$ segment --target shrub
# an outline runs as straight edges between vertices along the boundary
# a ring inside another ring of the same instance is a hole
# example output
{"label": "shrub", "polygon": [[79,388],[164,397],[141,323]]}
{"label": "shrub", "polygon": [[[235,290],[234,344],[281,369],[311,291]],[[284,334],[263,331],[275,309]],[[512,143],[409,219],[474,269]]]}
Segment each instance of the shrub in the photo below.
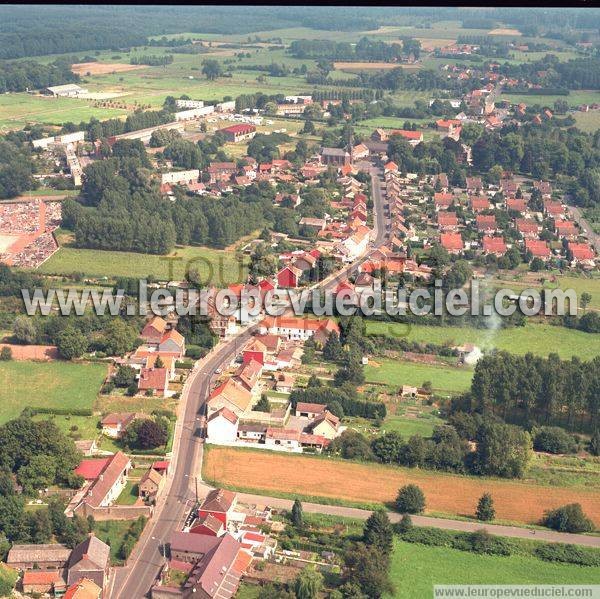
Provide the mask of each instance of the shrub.
{"label": "shrub", "polygon": [[12,360],[12,350],[9,346],[4,346],[0,351],[0,361],[8,361]]}
{"label": "shrub", "polygon": [[402,487],[399,491],[396,501],[396,509],[403,513],[419,514],[425,509],[425,497],[422,490],[417,485],[411,484]]}
{"label": "shrub", "polygon": [[574,438],[563,429],[559,427],[541,427],[535,431],[533,444],[533,448],[537,451],[541,451],[556,454],[572,453],[576,451],[577,447]]}
{"label": "shrub", "polygon": [[558,562],[576,564],[582,566],[589,566],[596,567],[600,566],[600,551],[589,549],[568,544],[555,543],[541,544],[535,548],[534,553],[537,557],[546,561]]}
{"label": "shrub", "polygon": [[433,528],[413,527],[401,535],[402,539],[407,542],[433,546],[437,546],[452,547],[454,544],[454,532]]}
{"label": "shrub", "polygon": [[573,503],[557,508],[557,509],[546,512],[543,522],[544,525],[560,532],[579,533],[586,532],[590,532],[594,530],[594,524],[584,513],[579,503]]}
{"label": "shrub", "polygon": [[476,516],[478,520],[485,521],[489,521],[494,519],[495,515],[495,510],[493,504],[493,499],[489,493],[484,493],[479,500],[478,505],[476,511]]}

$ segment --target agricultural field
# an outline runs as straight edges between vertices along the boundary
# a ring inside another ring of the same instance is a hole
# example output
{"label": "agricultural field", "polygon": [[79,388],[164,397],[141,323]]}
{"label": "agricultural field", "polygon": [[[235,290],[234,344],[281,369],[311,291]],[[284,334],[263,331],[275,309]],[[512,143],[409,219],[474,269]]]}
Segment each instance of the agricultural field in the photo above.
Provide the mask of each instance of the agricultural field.
{"label": "agricultural field", "polygon": [[91,277],[105,277],[109,279],[116,277],[144,278],[151,275],[160,280],[183,280],[187,268],[197,267],[203,280],[216,285],[233,283],[245,279],[246,263],[238,261],[234,252],[201,247],[186,246],[177,248],[166,256],[128,252],[81,249],[63,246],[47,261],[38,269],[45,274],[66,275],[80,272]]}
{"label": "agricultural field", "polygon": [[[585,132],[592,133],[600,129],[600,111],[594,110],[586,113],[582,112],[575,112],[573,115],[576,121],[576,127]],[[600,94],[598,94],[597,102],[600,98]]]}
{"label": "agricultural field", "polygon": [[501,329],[495,331],[488,329],[478,329],[467,327],[440,327],[409,324],[367,321],[367,334],[387,335],[413,341],[443,345],[461,345],[469,343],[477,345],[483,350],[495,348],[517,354],[533,353],[544,357],[552,352],[557,353],[562,359],[570,359],[573,355],[584,359],[590,359],[600,354],[600,336],[548,324],[527,323],[524,327]]}
{"label": "agricultural field", "polygon": [[569,503],[580,502],[587,515],[600,525],[600,504],[597,500],[597,487],[592,489],[577,487],[564,488],[536,485],[529,482],[465,476],[369,463],[363,464],[328,458],[288,455],[262,450],[249,450],[212,446],[204,454],[203,477],[215,483],[228,487],[265,494],[322,498],[329,502],[378,503],[389,505],[393,502],[400,487],[407,484],[417,484],[424,492],[427,503],[426,513],[430,513],[469,517],[473,515],[479,498],[485,492],[492,493],[498,519],[531,524],[539,522],[545,511]]}
{"label": "agricultural field", "polygon": [[566,101],[569,106],[577,106],[582,104],[598,102],[600,99],[600,93],[592,90],[579,90],[572,91],[567,95],[518,94],[508,93],[501,93],[501,99],[515,104],[523,102],[529,106],[537,104],[541,106],[547,106],[552,107],[555,101]]}
{"label": "agricultural field", "polygon": [[440,418],[431,414],[421,413],[417,415],[413,416],[409,414],[393,415],[388,415],[382,425],[381,430],[387,432],[398,432],[404,439],[408,439],[413,436],[430,437],[433,432],[434,427],[445,422]]}
{"label": "agricultural field", "polygon": [[0,129],[20,129],[29,124],[40,123],[50,125],[61,125],[66,122],[73,122],[77,123],[94,118],[102,120],[112,118],[117,118],[127,114],[126,110],[96,106],[96,101],[72,98],[55,98],[45,97],[23,93],[0,94]]}
{"label": "agricultural field", "polygon": [[404,361],[400,359],[393,360],[375,358],[365,368],[365,378],[367,382],[377,383],[391,387],[399,388],[403,385],[420,386],[426,381],[431,381],[434,392],[446,394],[456,394],[467,390],[470,386],[473,372],[471,368],[466,367],[440,366]]}
{"label": "agricultural field", "polygon": [[432,595],[434,584],[595,584],[597,580],[597,572],[592,568],[573,565],[547,562],[528,556],[514,555],[506,557],[482,555],[441,547],[430,547],[396,540],[392,554],[391,577],[395,590],[393,597],[397,599],[429,599]]}
{"label": "agricultural field", "polygon": [[106,365],[86,363],[54,362],[21,362],[12,361],[0,363],[0,424],[18,416],[25,407],[38,407],[62,409],[92,409],[95,399],[107,372]]}

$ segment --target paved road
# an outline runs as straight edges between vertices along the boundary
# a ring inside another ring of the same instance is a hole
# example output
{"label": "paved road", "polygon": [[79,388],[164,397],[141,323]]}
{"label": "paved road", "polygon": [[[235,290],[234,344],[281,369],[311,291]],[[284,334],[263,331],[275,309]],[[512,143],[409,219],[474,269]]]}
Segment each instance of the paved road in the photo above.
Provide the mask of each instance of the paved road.
{"label": "paved road", "polygon": [[[456,531],[473,532],[485,528],[490,534],[507,537],[528,539],[538,541],[568,543],[600,548],[600,537],[556,532],[549,530],[535,530],[518,527],[470,522],[441,518],[414,515],[410,517],[416,526],[427,526]],[[315,513],[366,520],[372,512],[368,510],[348,507],[303,502],[303,510],[308,513]],[[267,505],[274,508],[291,510],[294,501],[279,498],[250,494],[238,493],[239,501],[243,503]],[[399,522],[402,516],[396,512],[388,512],[391,522]]]}
{"label": "paved road", "polygon": [[145,596],[157,576],[164,559],[161,553],[161,548],[168,539],[170,533],[183,523],[195,498],[195,483],[193,476],[200,471],[202,448],[202,442],[198,432],[199,418],[198,414],[208,394],[215,370],[225,363],[230,361],[251,336],[253,328],[250,328],[235,338],[215,348],[201,363],[198,369],[191,374],[182,397],[171,463],[171,473],[167,482],[167,486],[157,507],[154,516],[147,525],[141,538],[129,559],[130,567],[115,569],[110,598],[135,599]]}
{"label": "paved road", "polygon": [[[193,372],[188,380],[180,402],[180,413],[176,427],[170,477],[154,514],[130,558],[128,567],[115,569],[109,596],[113,599],[135,599],[146,596],[164,561],[161,551],[171,532],[183,523],[194,499],[197,485],[199,496],[204,496],[210,488],[192,477],[201,475],[202,440],[198,434],[198,415],[208,395],[215,370],[231,360],[250,337],[255,327],[251,327],[235,338],[221,344],[203,360],[199,368]],[[387,218],[384,208],[384,198],[380,190],[379,170],[373,168],[372,181],[375,237],[372,245],[363,257],[319,284],[320,289],[329,290],[334,288],[368,258],[370,252],[384,243],[386,234],[385,225]]]}

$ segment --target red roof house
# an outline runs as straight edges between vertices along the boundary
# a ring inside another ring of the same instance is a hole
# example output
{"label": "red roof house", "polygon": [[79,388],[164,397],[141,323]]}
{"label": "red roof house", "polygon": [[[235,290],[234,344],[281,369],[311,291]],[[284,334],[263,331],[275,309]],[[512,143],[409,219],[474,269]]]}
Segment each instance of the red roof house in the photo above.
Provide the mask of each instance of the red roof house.
{"label": "red roof house", "polygon": [[440,242],[443,248],[449,251],[454,253],[462,251],[464,247],[462,237],[460,233],[455,233],[450,232],[446,233],[442,233],[440,237]]}
{"label": "red roof house", "polygon": [[594,259],[594,252],[590,245],[586,243],[578,243],[568,242],[568,250],[572,255],[574,260],[579,261],[586,261]]}
{"label": "red roof house", "polygon": [[501,237],[484,236],[482,241],[483,247],[483,251],[487,254],[493,254],[498,256],[505,255],[507,248],[504,239]]}
{"label": "red roof house", "polygon": [[542,259],[546,259],[550,257],[550,250],[546,241],[539,240],[533,239],[527,239],[525,243],[526,250],[531,253],[533,257],[537,257]]}
{"label": "red roof house", "polygon": [[470,199],[471,208],[473,212],[477,212],[490,209],[490,203],[488,198],[484,196],[478,196],[472,197]]}
{"label": "red roof house", "polygon": [[494,215],[476,215],[476,226],[479,231],[496,231],[496,220]]}
{"label": "red roof house", "polygon": [[292,265],[289,265],[282,268],[277,274],[277,280],[279,288],[296,288],[299,286],[299,282],[302,275],[302,270]]}

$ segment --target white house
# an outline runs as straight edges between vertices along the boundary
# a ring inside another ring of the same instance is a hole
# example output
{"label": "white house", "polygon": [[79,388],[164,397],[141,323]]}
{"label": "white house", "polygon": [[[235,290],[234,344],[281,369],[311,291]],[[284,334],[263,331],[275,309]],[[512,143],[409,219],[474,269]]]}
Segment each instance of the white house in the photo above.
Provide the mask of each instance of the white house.
{"label": "white house", "polygon": [[227,443],[236,441],[238,433],[238,424],[239,420],[236,414],[227,408],[223,407],[208,418],[207,425],[207,436],[210,442],[217,443]]}
{"label": "white house", "polygon": [[191,169],[189,170],[168,172],[161,175],[161,184],[187,184],[192,183],[198,181],[201,172],[197,169]]}

